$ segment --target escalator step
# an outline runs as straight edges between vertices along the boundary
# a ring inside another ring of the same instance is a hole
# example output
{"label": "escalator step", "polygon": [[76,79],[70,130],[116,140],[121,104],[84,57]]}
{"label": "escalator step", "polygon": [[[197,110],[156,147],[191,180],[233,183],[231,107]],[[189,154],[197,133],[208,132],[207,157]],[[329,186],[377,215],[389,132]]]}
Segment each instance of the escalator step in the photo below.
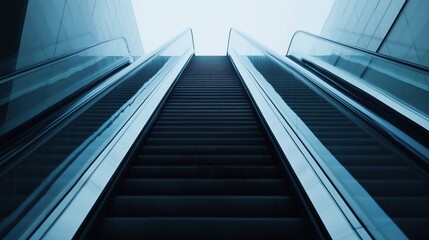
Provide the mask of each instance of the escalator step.
{"label": "escalator step", "polygon": [[175,127],[188,126],[221,126],[237,127],[242,126],[257,126],[258,123],[254,120],[230,121],[201,121],[197,120],[187,121],[160,121],[162,120],[158,121],[157,122],[155,126],[171,126]]}
{"label": "escalator step", "polygon": [[[411,198],[407,197],[394,197],[388,196],[390,197],[375,197],[376,200],[390,216],[395,217],[407,217],[411,215],[417,218],[424,218],[429,216],[429,212],[425,206],[429,203],[429,197],[415,197]],[[408,206],[404,207],[401,206]]]}
{"label": "escalator step", "polygon": [[158,217],[162,216],[167,217],[192,217],[196,216],[225,217],[298,217],[299,213],[298,208],[291,197],[285,196],[116,196],[113,201],[111,210],[109,208],[110,216],[119,217],[147,217],[149,216]]}
{"label": "escalator step", "polygon": [[135,195],[139,194],[144,195],[271,195],[288,194],[288,187],[285,181],[281,179],[269,179],[265,178],[259,179],[206,179],[188,179],[174,178],[170,179],[166,178],[162,179],[150,179],[128,178],[124,180],[120,194]]}
{"label": "escalator step", "polygon": [[224,145],[245,146],[254,146],[266,144],[266,140],[263,138],[235,138],[231,137],[225,138],[182,138],[175,136],[175,138],[157,138],[149,137],[145,140],[147,145],[158,145],[181,146],[188,146],[186,145],[195,146],[213,146],[215,145],[220,146]]}
{"label": "escalator step", "polygon": [[397,179],[391,179],[387,180],[361,180],[359,181],[372,196],[381,196],[400,197],[398,196],[406,197],[429,196],[429,184],[419,180]]}
{"label": "escalator step", "polygon": [[248,126],[227,126],[223,125],[221,126],[212,126],[214,127],[206,126],[179,126],[181,127],[173,126],[153,126],[153,128],[152,128],[154,132],[174,132],[213,132],[234,131],[244,131],[242,132],[257,131],[260,127],[256,125]]}
{"label": "escalator step", "polygon": [[277,166],[256,166],[252,165],[248,166],[244,165],[226,166],[206,165],[188,166],[190,165],[180,166],[167,166],[163,165],[153,166],[145,166],[133,165],[129,171],[129,176],[133,178],[267,178],[280,177],[280,172]]}
{"label": "escalator step", "polygon": [[142,151],[143,154],[156,154],[160,153],[167,152],[171,154],[220,154],[218,153],[227,154],[239,154],[243,153],[250,154],[263,154],[269,152],[269,147],[265,146],[229,146],[227,145],[221,146],[216,145],[212,146],[169,146],[171,145],[164,146],[160,145],[156,146],[152,146],[143,146]]}
{"label": "escalator step", "polygon": [[394,222],[400,227],[402,231],[406,233],[408,238],[411,239],[427,239],[427,229],[429,225],[429,219],[426,214],[426,216],[422,218],[414,217],[393,218]]}
{"label": "escalator step", "polygon": [[331,96],[322,91],[311,82],[294,74],[290,71],[278,64],[267,64],[265,58],[252,57],[248,59],[272,86],[288,105],[308,127],[311,131],[339,162],[356,179],[352,181],[345,179],[340,180],[347,186],[348,182],[359,183],[377,202],[381,207],[405,233],[411,239],[426,239],[429,234],[427,218],[429,209],[429,204],[424,204],[429,196],[429,185],[427,169],[419,168],[415,162],[421,160],[406,152],[377,128],[373,125],[368,123],[361,114],[357,114],[346,106],[344,106],[340,99]]}
{"label": "escalator step", "polygon": [[386,179],[418,179],[417,175],[415,174],[415,170],[409,167],[399,166],[349,166],[348,170],[355,178],[362,179],[377,179],[381,178]]}
{"label": "escalator step", "polygon": [[239,154],[231,155],[233,154],[228,154],[221,152],[223,153],[211,154],[206,154],[202,155],[198,154],[163,154],[161,153],[149,155],[145,154],[139,155],[135,160],[135,164],[161,165],[229,165],[245,165],[249,164],[256,165],[261,165],[272,164],[273,162],[271,155],[267,154]]}
{"label": "escalator step", "polygon": [[401,161],[395,156],[388,154],[383,153],[381,154],[374,154],[370,155],[362,154],[346,154],[336,155],[336,158],[341,161],[342,165],[347,167],[352,166],[354,167],[357,166],[402,166]]}
{"label": "escalator step", "polygon": [[98,239],[124,239],[133,238],[156,239],[282,239],[286,238],[307,239],[312,236],[313,226],[307,223],[307,218],[302,211],[303,206],[298,202],[293,187],[261,126],[254,109],[230,62],[227,57],[194,57],[171,92],[153,125],[140,146],[136,147],[136,153],[108,206],[98,228]]}
{"label": "escalator step", "polygon": [[200,131],[198,132],[153,132],[149,133],[148,138],[170,138],[173,136],[183,139],[186,138],[204,138],[208,139],[215,138],[244,138],[248,139],[253,138],[258,138],[263,137],[262,133],[258,131],[240,131],[242,132],[234,131],[226,131],[208,132]]}
{"label": "escalator step", "polygon": [[121,217],[110,217],[104,218],[101,224],[102,229],[100,238],[103,239],[196,239],[229,239],[233,240],[240,239],[270,239],[274,240],[279,239],[285,239],[285,236],[290,239],[309,239],[310,237],[302,218],[254,218],[200,217],[196,218],[188,217]]}

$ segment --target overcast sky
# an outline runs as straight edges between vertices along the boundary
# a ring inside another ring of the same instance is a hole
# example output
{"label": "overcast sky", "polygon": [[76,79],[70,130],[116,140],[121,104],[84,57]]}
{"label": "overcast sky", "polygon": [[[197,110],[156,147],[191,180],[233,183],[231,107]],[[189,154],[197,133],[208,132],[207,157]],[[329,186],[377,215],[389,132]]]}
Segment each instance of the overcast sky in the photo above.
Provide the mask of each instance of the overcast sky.
{"label": "overcast sky", "polygon": [[264,45],[281,54],[285,54],[293,33],[298,30],[303,30],[319,34],[332,5],[334,0],[155,0],[132,0],[145,53],[149,53],[185,29],[191,27],[193,30],[197,55],[225,55],[229,29],[233,27],[238,29],[257,40]]}

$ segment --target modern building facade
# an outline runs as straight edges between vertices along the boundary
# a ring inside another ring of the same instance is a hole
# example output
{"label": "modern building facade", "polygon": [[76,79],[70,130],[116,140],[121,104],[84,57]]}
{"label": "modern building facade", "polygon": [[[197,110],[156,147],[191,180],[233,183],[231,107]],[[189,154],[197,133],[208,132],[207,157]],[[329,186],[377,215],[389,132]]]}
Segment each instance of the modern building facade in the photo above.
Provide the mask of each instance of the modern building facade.
{"label": "modern building facade", "polygon": [[422,0],[349,0],[345,1],[337,0],[334,4],[324,26],[321,35],[330,39],[348,44],[397,58],[423,66],[429,67],[429,15],[427,14],[429,7],[429,2]]}
{"label": "modern building facade", "polygon": [[72,53],[92,45],[117,38],[124,38],[132,55],[136,57],[143,55],[143,50],[131,2],[130,0],[123,1],[107,0],[87,1],[47,0],[19,0],[12,3],[8,2],[1,3],[2,31],[9,34],[3,34],[2,44],[0,76],[62,55]]}

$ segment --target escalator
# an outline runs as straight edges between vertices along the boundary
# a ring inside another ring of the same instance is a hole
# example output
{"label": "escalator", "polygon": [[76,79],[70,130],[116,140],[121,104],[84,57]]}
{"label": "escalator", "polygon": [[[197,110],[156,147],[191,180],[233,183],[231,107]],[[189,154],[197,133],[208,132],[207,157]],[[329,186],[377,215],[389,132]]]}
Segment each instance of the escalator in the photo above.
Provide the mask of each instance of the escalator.
{"label": "escalator", "polygon": [[[405,141],[403,143],[427,159],[429,152],[429,105],[425,99],[429,99],[428,82],[429,70],[425,67],[399,59],[340,43],[302,31],[298,31],[293,36],[286,57],[315,75],[331,86],[376,114],[413,139],[413,141]],[[396,131],[389,131],[398,138],[404,138]],[[306,42],[311,47],[305,47],[301,42]]]}
{"label": "escalator", "polygon": [[[72,165],[72,155],[79,151],[78,147],[94,133],[130,96],[115,94],[108,100],[102,100],[92,106],[92,114],[86,109],[78,110],[83,115],[70,117],[73,111],[73,106],[80,106],[84,97],[107,82],[109,78],[122,70],[130,64],[130,56],[90,56],[95,51],[108,48],[115,43],[119,50],[127,44],[121,39],[114,39],[95,44],[72,53],[68,54],[22,69],[0,78],[0,132],[0,236],[4,236],[22,220],[24,226],[34,219],[24,216],[29,213],[36,203],[48,195],[48,191],[65,170]],[[110,108],[95,116],[96,108],[105,108],[107,104]],[[85,167],[88,163],[82,162],[78,164]],[[43,134],[50,135],[43,139]],[[136,84],[135,90],[141,87]],[[42,205],[48,205],[45,201]]]}
{"label": "escalator", "polygon": [[193,57],[170,93],[152,126],[140,144],[136,147],[129,164],[115,187],[104,208],[94,222],[86,237],[104,239],[108,238],[183,239],[281,239],[288,238],[303,239],[323,237],[313,223],[313,217],[308,215],[308,208],[299,196],[292,176],[287,174],[257,114],[228,57]]}
{"label": "escalator", "polygon": [[[75,110],[37,138],[26,138],[26,145],[12,157],[0,157],[0,235],[9,238],[57,238],[110,239],[137,238],[160,239],[295,239],[334,238],[338,239],[403,238],[423,239],[428,235],[429,213],[429,185],[427,168],[423,159],[393,139],[378,126],[343,103],[344,99],[321,89],[316,83],[322,79],[311,80],[289,65],[244,37],[239,41],[237,32],[232,31],[227,57],[194,57],[193,32],[189,29],[146,58],[112,79],[106,87],[95,93],[83,96]],[[313,146],[321,147],[329,154],[321,155]]]}
{"label": "escalator", "polygon": [[[130,77],[127,81],[120,81],[99,95],[75,114],[67,119],[65,124],[54,127],[48,139],[33,141],[28,150],[2,162],[2,168],[0,172],[0,235],[4,235],[16,225],[30,209],[41,202],[45,196],[59,194],[60,189],[54,194],[47,192],[55,188],[56,183],[63,175],[67,175],[67,180],[79,177],[66,173],[69,168],[76,172],[81,168],[83,169],[90,164],[86,157],[79,161],[74,157],[82,152],[81,145],[85,144],[109,119],[119,109],[151,78],[166,61],[161,59],[161,61],[148,63],[143,71]],[[66,184],[65,180],[60,180],[61,186]],[[24,219],[33,220],[28,217]]]}
{"label": "escalator", "polygon": [[277,64],[267,64],[267,59],[255,58],[250,60],[255,67],[273,87],[290,108],[295,112],[321,142],[336,158],[345,169],[350,173],[406,235],[412,239],[422,239],[429,235],[429,231],[427,227],[429,223],[429,182],[427,170],[425,167],[424,160],[411,153],[384,135],[380,130],[364,121],[351,111],[319,89],[314,85],[299,77],[291,71]]}

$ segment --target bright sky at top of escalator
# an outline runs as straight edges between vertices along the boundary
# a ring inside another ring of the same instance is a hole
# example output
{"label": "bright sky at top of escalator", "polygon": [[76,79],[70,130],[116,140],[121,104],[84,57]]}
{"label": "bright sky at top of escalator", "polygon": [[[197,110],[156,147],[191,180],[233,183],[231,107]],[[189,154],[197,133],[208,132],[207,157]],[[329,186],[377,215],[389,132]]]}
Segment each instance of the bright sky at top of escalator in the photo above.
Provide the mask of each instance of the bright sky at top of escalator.
{"label": "bright sky at top of escalator", "polygon": [[285,54],[293,33],[298,30],[303,30],[319,34],[333,4],[333,0],[211,0],[132,0],[145,53],[149,53],[188,27],[193,29],[196,51],[196,55],[224,55],[226,51],[229,28],[234,27],[242,31],[266,46],[281,54]]}

